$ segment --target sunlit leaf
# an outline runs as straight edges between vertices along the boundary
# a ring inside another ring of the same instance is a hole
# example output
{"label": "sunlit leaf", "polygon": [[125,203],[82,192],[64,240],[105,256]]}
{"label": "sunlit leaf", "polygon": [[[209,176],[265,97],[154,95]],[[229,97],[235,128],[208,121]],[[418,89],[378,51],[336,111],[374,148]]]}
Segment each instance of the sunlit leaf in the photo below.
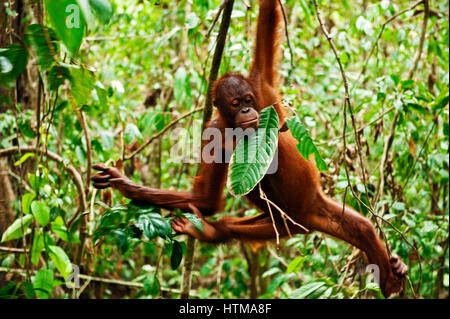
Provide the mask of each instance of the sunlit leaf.
{"label": "sunlit leaf", "polygon": [[40,225],[44,227],[47,225],[50,219],[50,210],[46,203],[37,201],[33,201],[31,204],[31,209],[32,213]]}
{"label": "sunlit leaf", "polygon": [[2,238],[1,242],[3,242],[22,237],[23,233],[22,232],[22,224],[25,232],[33,219],[33,215],[29,214],[31,215],[25,215],[23,218],[19,218],[14,221],[5,231],[2,236]]}
{"label": "sunlit leaf", "polygon": [[50,244],[48,253],[52,261],[54,262],[55,266],[64,278],[65,280],[72,273],[73,269],[69,258],[65,252],[61,247],[53,245],[51,245]]}

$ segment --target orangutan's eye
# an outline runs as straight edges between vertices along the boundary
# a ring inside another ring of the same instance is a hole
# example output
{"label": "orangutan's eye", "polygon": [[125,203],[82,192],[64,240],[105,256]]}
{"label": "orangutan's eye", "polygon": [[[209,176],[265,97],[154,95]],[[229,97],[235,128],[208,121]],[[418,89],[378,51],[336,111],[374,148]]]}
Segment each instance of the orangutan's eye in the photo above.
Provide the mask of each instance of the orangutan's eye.
{"label": "orangutan's eye", "polygon": [[239,106],[240,102],[236,99],[234,100],[233,100],[231,104],[232,104],[233,107],[235,107]]}
{"label": "orangutan's eye", "polygon": [[251,96],[247,96],[245,100],[246,103],[251,103],[252,101],[252,97]]}

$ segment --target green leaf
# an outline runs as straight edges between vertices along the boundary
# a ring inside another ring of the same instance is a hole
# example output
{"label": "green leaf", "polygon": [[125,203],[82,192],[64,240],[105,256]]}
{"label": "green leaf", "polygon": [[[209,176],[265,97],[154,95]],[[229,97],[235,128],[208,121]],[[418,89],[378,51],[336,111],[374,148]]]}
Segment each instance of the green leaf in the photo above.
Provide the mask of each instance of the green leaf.
{"label": "green leaf", "polygon": [[204,228],[202,220],[196,215],[191,213],[184,213],[183,216],[189,221],[199,230],[203,233],[204,232]]}
{"label": "green leaf", "polygon": [[35,295],[33,285],[29,282],[23,281],[25,282],[22,282],[23,287],[26,297],[26,298],[31,299],[35,299]]}
{"label": "green leaf", "polygon": [[432,105],[432,109],[435,110],[441,109],[448,105],[449,103],[449,95],[447,95],[442,97],[441,97],[437,99],[435,103]]}
{"label": "green leaf", "polygon": [[1,242],[3,242],[22,237],[23,233],[22,232],[22,223],[25,232],[27,228],[30,224],[33,218],[33,215],[26,215],[22,218],[19,218],[14,221],[6,230],[3,234]]}
{"label": "green leaf", "polygon": [[89,0],[89,3],[91,7],[96,14],[97,17],[102,23],[107,24],[111,18],[113,12],[111,3],[107,0]]}
{"label": "green leaf", "polygon": [[139,216],[137,221],[135,225],[138,229],[142,230],[144,234],[148,239],[152,239],[158,236],[164,238],[172,233],[172,229],[170,225],[160,214],[156,213],[150,213],[143,215]]}
{"label": "green leaf", "polygon": [[405,107],[410,108],[415,110],[423,115],[426,115],[428,112],[426,108],[416,103],[409,103],[405,104]]}
{"label": "green leaf", "polygon": [[31,209],[32,213],[40,225],[44,227],[47,225],[50,219],[50,210],[46,203],[35,201],[34,200],[31,204]]}
{"label": "green leaf", "polygon": [[53,30],[49,29],[45,29],[42,25],[37,24],[33,24],[28,26],[25,32],[25,36],[24,41],[33,48],[37,58],[37,63],[41,72],[48,70],[54,62],[53,54],[57,53],[57,46],[54,40],[55,36]]}
{"label": "green leaf", "polygon": [[18,166],[25,162],[28,158],[36,156],[34,155],[36,154],[29,152],[22,155],[22,156],[19,160],[14,163],[14,166]]}
{"label": "green leaf", "polygon": [[231,194],[234,196],[240,196],[248,193],[259,183],[266,173],[273,159],[278,143],[278,129],[279,121],[277,113],[273,107],[269,106],[261,111],[260,118],[260,126],[258,130],[248,138],[241,138],[236,147],[233,153],[228,173],[229,178],[227,184]]}
{"label": "green leaf", "polygon": [[398,76],[394,74],[391,74],[390,77],[393,81],[396,86],[399,84],[400,80]]}
{"label": "green leaf", "polygon": [[171,258],[171,266],[173,270],[177,269],[179,265],[181,262],[183,255],[183,251],[182,247],[178,241],[174,240],[172,249]]}
{"label": "green leaf", "polygon": [[128,235],[124,230],[120,229],[114,229],[112,233],[115,240],[116,245],[118,246],[120,251],[122,254],[126,253],[130,246],[130,239]]}
{"label": "green leaf", "polygon": [[287,273],[297,272],[300,271],[306,258],[301,256],[302,257],[297,257],[290,262],[287,268]]}
{"label": "green leaf", "polygon": [[44,0],[46,11],[48,14],[51,22],[59,39],[63,42],[68,50],[74,55],[76,54],[81,44],[86,28],[86,23],[83,15],[82,15],[80,7],[76,0],[60,0],[56,1],[52,0]]}
{"label": "green leaf", "polygon": [[69,235],[63,221],[61,216],[58,216],[55,220],[55,221],[51,223],[51,229],[56,236],[67,242],[69,242]]}
{"label": "green leaf", "polygon": [[402,89],[406,89],[411,88],[414,84],[415,83],[414,80],[410,79],[408,80],[401,81],[401,87]]}
{"label": "green leaf", "polygon": [[74,65],[69,66],[71,76],[70,81],[70,86],[72,95],[75,101],[78,106],[82,106],[88,104],[91,97],[91,92],[93,91],[96,82],[95,75],[92,71],[82,67]]}
{"label": "green leaf", "polygon": [[297,144],[297,148],[304,159],[309,160],[310,155],[314,155],[315,162],[319,171],[328,171],[328,167],[324,160],[321,157],[318,151],[308,133],[300,121],[297,117],[292,117],[286,120],[288,126],[294,138],[296,138],[299,143]]}
{"label": "green leaf", "polygon": [[31,193],[27,193],[22,196],[22,210],[25,215],[31,214],[30,213],[30,207],[33,200],[35,198],[35,194]]}
{"label": "green leaf", "polygon": [[48,75],[49,85],[49,90],[51,90],[56,91],[59,87],[59,86],[63,85],[65,79],[70,80],[70,74],[69,70],[65,67],[60,66],[58,65],[54,65],[50,70]]}
{"label": "green leaf", "polygon": [[15,82],[17,78],[22,72],[25,68],[27,64],[28,60],[28,51],[22,46],[18,44],[12,44],[5,48],[0,48],[0,83],[7,88],[11,88],[15,86]]}
{"label": "green leaf", "polygon": [[296,299],[302,299],[306,297],[321,287],[325,285],[325,282],[319,281],[321,282],[314,282],[306,284],[301,287],[293,292],[289,297],[289,298]]}
{"label": "green leaf", "polygon": [[31,256],[31,261],[34,265],[38,265],[42,250],[44,249],[44,238],[39,232],[35,232],[32,245]]}
{"label": "green leaf", "polygon": [[53,288],[54,276],[53,270],[49,269],[47,269],[41,268],[36,274],[33,281],[33,287],[35,291],[36,295],[39,299],[48,299],[50,296],[51,292]]}
{"label": "green leaf", "polygon": [[152,296],[157,296],[159,293],[160,292],[159,283],[157,276],[147,276],[147,277],[144,282],[143,291],[146,293],[151,295]]}
{"label": "green leaf", "polygon": [[51,245],[50,244],[48,253],[52,261],[54,262],[55,266],[64,278],[65,280],[72,273],[73,269],[69,258],[65,252],[61,247],[53,245]]}

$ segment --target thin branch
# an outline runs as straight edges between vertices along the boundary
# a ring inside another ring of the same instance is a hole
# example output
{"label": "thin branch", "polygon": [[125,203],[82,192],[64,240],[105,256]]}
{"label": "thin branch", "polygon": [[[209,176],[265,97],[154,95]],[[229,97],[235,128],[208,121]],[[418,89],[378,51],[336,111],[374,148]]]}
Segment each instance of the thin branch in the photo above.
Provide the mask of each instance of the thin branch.
{"label": "thin branch", "polygon": [[22,248],[16,248],[0,246],[0,251],[2,251],[10,253],[27,253],[26,249]]}
{"label": "thin branch", "polygon": [[291,46],[290,37],[289,39],[288,25],[286,16],[284,8],[281,2],[281,0],[278,0],[282,13],[285,25],[285,33],[286,39],[288,46],[290,54],[290,68],[288,71],[288,82],[290,82],[290,80],[292,73],[294,69],[294,59],[293,50]]}
{"label": "thin branch", "polygon": [[146,142],[140,147],[136,150],[129,154],[125,156],[124,155],[124,160],[128,160],[132,158],[143,150],[149,145],[156,139],[163,135],[164,133],[176,124],[181,120],[195,113],[204,109],[203,107],[199,107],[182,115],[176,119],[174,120],[162,129],[161,131],[154,135]]}
{"label": "thin branch", "polygon": [[264,201],[265,199],[269,210],[272,223],[276,236],[276,241],[277,249],[279,249],[280,235],[277,229],[275,221],[273,215],[272,211],[271,206],[266,196],[262,190],[261,186],[261,182],[257,185],[259,186],[260,196]]}
{"label": "thin branch", "polygon": [[267,250],[270,254],[271,255],[279,261],[280,261],[281,264],[287,268],[289,265],[285,260],[280,257],[282,256],[280,256],[274,251],[269,247],[266,247]]}
{"label": "thin branch", "polygon": [[208,30],[206,35],[206,39],[209,39],[210,35],[216,24],[224,8],[225,2],[223,2],[219,7],[219,8]]}
{"label": "thin branch", "polygon": [[422,25],[422,29],[418,49],[416,52],[413,64],[413,66],[410,70],[408,77],[411,80],[417,68],[417,66],[422,54],[424,43],[426,35],[426,30],[429,16],[430,12],[429,8],[429,4],[428,0],[424,0],[423,2],[424,6],[424,17]]}
{"label": "thin branch", "polygon": [[270,204],[278,210],[282,216],[284,216],[291,222],[295,225],[303,229],[304,231],[309,232],[309,231],[307,228],[300,224],[295,221],[279,207],[273,202],[267,198],[267,197],[263,190],[262,192],[261,184],[259,182],[260,195],[261,199],[265,200],[268,204]]}
{"label": "thin branch", "polygon": [[[382,119],[383,119],[384,116],[391,112],[395,109],[395,107],[391,107],[388,109],[376,118],[364,125],[357,129],[357,133],[359,134],[359,133],[363,132],[364,129],[372,125]],[[353,132],[349,132],[345,134],[340,136],[338,136],[336,137],[323,142],[317,143],[314,144],[318,145],[322,145],[327,144],[333,141],[341,139],[345,136],[346,137],[350,136],[350,135],[354,134]]]}

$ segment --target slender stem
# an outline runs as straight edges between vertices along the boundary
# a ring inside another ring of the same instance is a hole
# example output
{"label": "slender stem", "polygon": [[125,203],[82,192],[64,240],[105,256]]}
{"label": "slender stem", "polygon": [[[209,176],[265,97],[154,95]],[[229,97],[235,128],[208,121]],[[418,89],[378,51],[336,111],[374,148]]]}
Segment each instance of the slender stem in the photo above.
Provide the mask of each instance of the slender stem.
{"label": "slender stem", "polygon": [[195,113],[204,109],[203,107],[198,107],[186,113],[174,120],[162,129],[161,131],[154,135],[146,142],[140,147],[136,150],[127,155],[124,156],[124,160],[128,160],[132,158],[143,150],[149,145],[156,139],[161,136],[168,130],[176,124],[181,120]]}

